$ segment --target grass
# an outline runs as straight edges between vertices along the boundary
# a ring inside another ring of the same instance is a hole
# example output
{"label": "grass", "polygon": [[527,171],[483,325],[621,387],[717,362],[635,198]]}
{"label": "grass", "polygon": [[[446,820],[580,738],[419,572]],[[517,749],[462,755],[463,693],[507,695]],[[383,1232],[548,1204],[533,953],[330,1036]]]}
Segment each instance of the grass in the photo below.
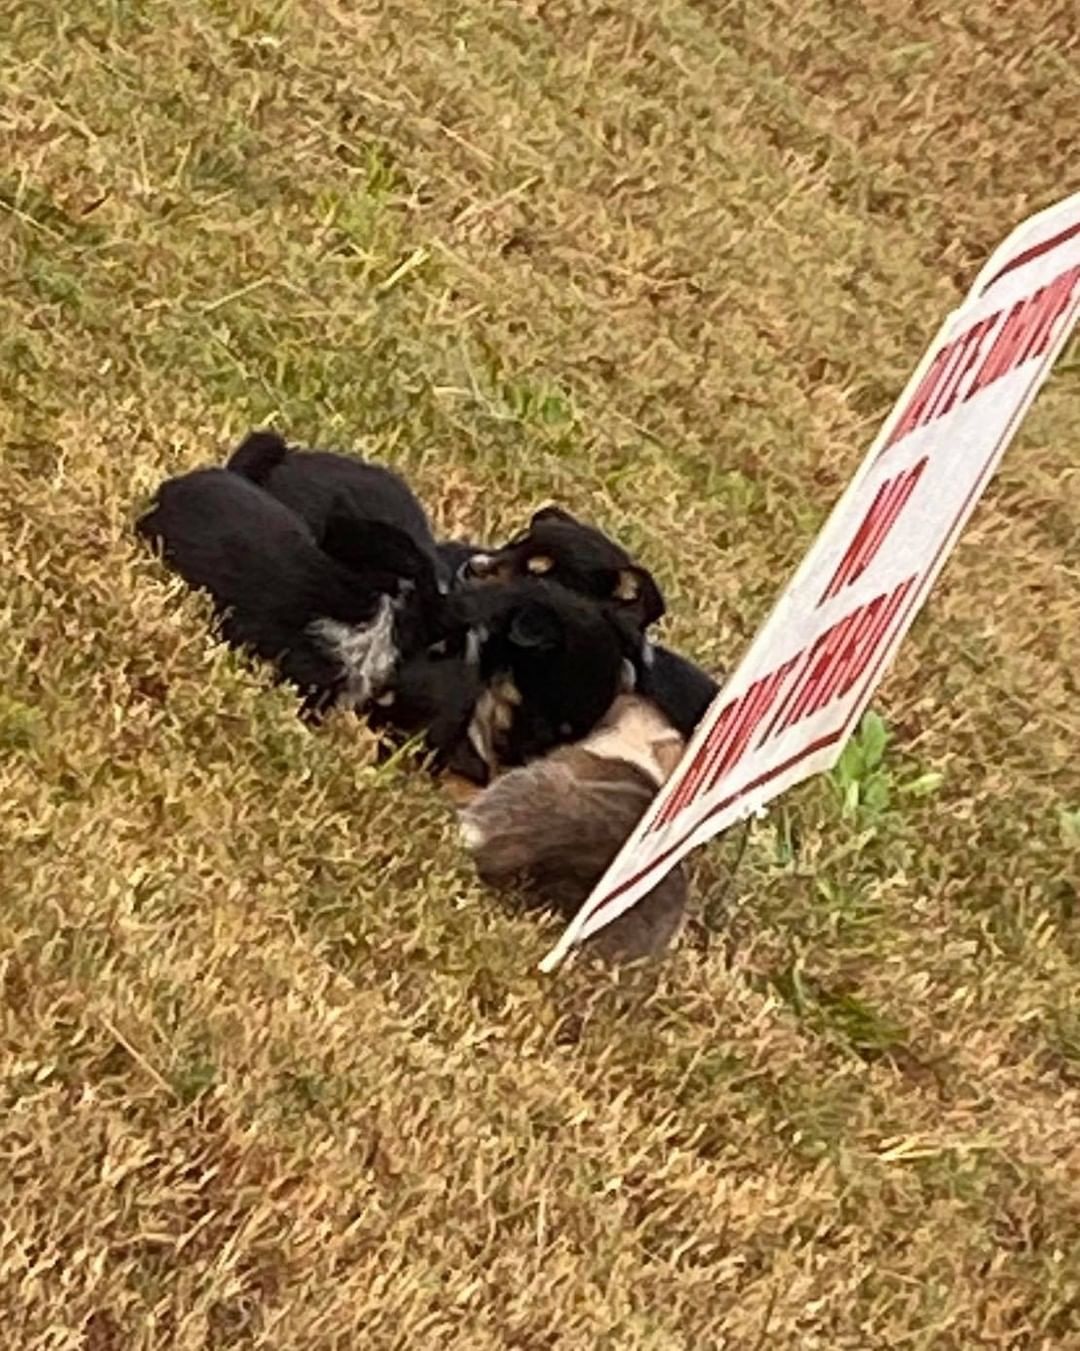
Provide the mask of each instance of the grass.
{"label": "grass", "polygon": [[[162,475],[218,458],[253,424],[274,421],[299,441],[353,447],[407,470],[445,531],[496,539],[548,499],[595,518],[647,557],[670,596],[666,637],[714,669],[735,661],[831,505],[937,324],[1007,227],[1069,190],[1078,84],[1072,7],[1050,0],[996,4],[577,2],[353,6],[333,0],[78,0],[0,6],[0,555],[4,644],[0,648],[0,1296],[6,1346],[33,1351],[229,1348],[816,1348],[1037,1349],[1080,1346],[1079,812],[1076,346],[1030,416],[880,694],[878,714],[836,774],[792,793],[754,833],[713,942],[691,941],[658,973],[536,975],[553,930],[509,913],[479,886],[454,842],[451,809],[420,776],[375,767],[370,737],[348,717],[311,736],[284,696],[208,640],[203,610],[133,546],[128,523]],[[700,906],[723,894],[735,839],[706,849],[694,864]]]}

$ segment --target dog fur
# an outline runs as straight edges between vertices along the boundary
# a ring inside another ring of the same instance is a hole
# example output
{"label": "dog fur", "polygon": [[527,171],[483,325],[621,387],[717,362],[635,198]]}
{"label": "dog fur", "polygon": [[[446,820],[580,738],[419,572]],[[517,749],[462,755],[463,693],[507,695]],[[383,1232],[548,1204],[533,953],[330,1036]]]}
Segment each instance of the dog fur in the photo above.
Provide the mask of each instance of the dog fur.
{"label": "dog fur", "polygon": [[[543,758],[506,773],[465,805],[460,817],[462,837],[483,881],[498,888],[518,887],[528,904],[544,906],[568,920],[585,900],[680,759],[685,741],[651,702],[634,694],[617,697],[602,722],[578,744],[559,747]],[[672,944],[684,919],[687,897],[686,874],[677,866],[641,901],[586,942],[587,949],[606,959],[623,961],[661,954]]]}
{"label": "dog fur", "polygon": [[660,644],[650,644],[635,665],[638,692],[652,701],[660,711],[685,739],[689,739],[720,690],[719,682],[689,659]]}
{"label": "dog fur", "polygon": [[376,727],[409,735],[425,730],[427,750],[434,752],[436,768],[446,767],[481,785],[502,768],[520,764],[589,732],[633,675],[626,654],[630,642],[620,620],[598,606],[553,585],[526,578],[495,588],[469,588],[448,598],[445,623],[449,634],[431,649],[404,660],[369,716]]}
{"label": "dog fur", "polygon": [[[249,434],[230,456],[225,468],[261,487],[304,519],[318,544],[336,557],[336,547],[346,538],[349,523],[363,527],[375,522],[390,526],[406,534],[431,563],[445,588],[452,574],[438,551],[426,512],[403,477],[388,467],[336,452],[291,447],[279,433],[271,430],[258,430]],[[327,529],[331,522],[337,523],[336,534]]]}
{"label": "dog fur", "polygon": [[[376,526],[376,539],[366,545],[353,537],[354,557],[361,570],[350,569],[318,547],[307,525],[290,509],[241,475],[209,467],[164,482],[151,509],[136,524],[137,533],[160,550],[165,562],[192,586],[210,592],[224,640],[274,664],[281,676],[303,692],[306,712],[317,714],[336,702],[361,709],[387,685],[402,653],[426,646],[440,634],[434,606],[435,580],[400,531]],[[397,547],[397,568],[369,565],[370,558],[387,558]],[[326,527],[331,533],[340,528],[331,517]]]}
{"label": "dog fur", "polygon": [[480,786],[489,782],[494,766],[480,754],[468,733],[484,691],[476,659],[469,660],[462,652],[448,653],[441,643],[433,653],[430,649],[410,656],[401,661],[385,690],[372,703],[367,714],[368,721],[391,748],[415,737],[422,737],[423,753],[430,758],[431,768],[437,773],[445,770],[468,783]]}
{"label": "dog fur", "polygon": [[597,601],[611,604],[642,632],[665,614],[665,603],[657,582],[647,570],[635,562],[626,551],[597,528],[583,522],[557,506],[548,506],[534,514],[527,529],[493,552],[475,555],[466,566],[465,577],[476,582],[505,582],[516,578],[537,577]]}

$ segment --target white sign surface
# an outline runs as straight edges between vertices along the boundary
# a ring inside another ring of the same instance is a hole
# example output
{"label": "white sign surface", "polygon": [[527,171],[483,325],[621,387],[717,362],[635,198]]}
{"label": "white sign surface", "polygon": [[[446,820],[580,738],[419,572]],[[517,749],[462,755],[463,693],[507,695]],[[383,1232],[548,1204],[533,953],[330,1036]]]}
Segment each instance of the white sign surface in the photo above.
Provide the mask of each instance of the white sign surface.
{"label": "white sign surface", "polygon": [[869,453],[745,656],[697,728],[682,761],[541,968],[551,971],[573,947],[639,901],[686,853],[806,777],[833,766],[1017,428],[1076,322],[1080,306],[1080,199],[1079,193],[1028,219],[991,256],[962,305],[948,317],[880,431]]}

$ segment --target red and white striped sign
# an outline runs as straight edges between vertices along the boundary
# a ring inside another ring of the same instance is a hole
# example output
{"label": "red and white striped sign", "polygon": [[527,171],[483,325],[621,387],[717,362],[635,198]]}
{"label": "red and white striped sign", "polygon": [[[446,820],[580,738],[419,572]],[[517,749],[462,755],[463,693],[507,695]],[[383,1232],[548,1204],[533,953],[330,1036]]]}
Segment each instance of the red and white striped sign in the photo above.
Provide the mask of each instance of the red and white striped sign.
{"label": "red and white striped sign", "polygon": [[575,945],[603,927],[645,895],[688,852],[801,780],[834,764],[1017,428],[1071,332],[1080,311],[1080,198],[1079,193],[1028,219],[991,256],[962,305],[948,317],[878,435],[869,453],[745,656],[703,719],[678,767],[542,966],[551,971]]}

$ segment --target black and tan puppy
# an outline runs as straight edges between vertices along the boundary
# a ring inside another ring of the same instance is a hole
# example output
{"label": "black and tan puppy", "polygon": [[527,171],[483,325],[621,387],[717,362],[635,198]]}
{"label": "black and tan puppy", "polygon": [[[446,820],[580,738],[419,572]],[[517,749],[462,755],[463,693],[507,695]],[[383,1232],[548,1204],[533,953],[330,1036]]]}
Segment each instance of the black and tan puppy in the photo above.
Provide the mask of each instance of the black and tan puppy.
{"label": "black and tan puppy", "polygon": [[683,736],[688,738],[718,691],[718,683],[699,666],[669,649],[652,643],[645,634],[648,627],[663,616],[666,606],[654,577],[609,536],[553,505],[534,514],[528,529],[497,550],[473,556],[461,569],[462,578],[480,583],[495,583],[525,576],[541,577],[609,607],[637,632],[638,640],[628,652],[637,674],[637,689],[652,699]]}
{"label": "black and tan puppy", "polygon": [[[471,799],[461,814],[461,833],[482,880],[498,888],[516,887],[528,903],[550,909],[569,920],[589,895],[680,758],[685,742],[651,702],[633,694],[619,697],[596,728],[577,744],[559,747],[546,756],[507,773]],[[662,953],[682,927],[688,889],[682,868],[674,868],[647,896],[589,940],[585,947],[607,959],[628,960]]]}
{"label": "black and tan puppy", "polygon": [[504,767],[522,764],[562,743],[579,739],[595,726],[633,676],[626,654],[630,643],[618,617],[560,587],[526,578],[499,587],[469,589],[448,598],[443,620],[448,635],[431,649],[403,661],[371,712],[372,724],[410,734],[425,730],[427,748],[435,753],[436,762],[480,784]]}
{"label": "black and tan puppy", "polygon": [[515,578],[540,577],[594,600],[611,604],[641,631],[664,616],[665,604],[660,589],[649,571],[635,562],[627,552],[599,529],[581,521],[557,506],[546,507],[534,514],[527,529],[496,550],[472,557],[465,570],[465,578],[480,582],[504,582]]}
{"label": "black and tan puppy", "polygon": [[564,742],[576,741],[589,732],[605,714],[618,693],[633,684],[633,670],[627,655],[634,641],[619,615],[555,584],[526,577],[498,587],[471,589],[454,598],[458,612],[467,615],[477,652],[477,662],[483,690],[470,727],[470,737],[485,760],[496,767],[520,765]]}
{"label": "black and tan puppy", "polygon": [[137,533],[159,549],[166,563],[192,586],[210,592],[224,639],[273,663],[282,677],[302,691],[308,713],[317,713],[336,703],[362,709],[386,687],[403,655],[424,649],[443,634],[439,619],[442,602],[430,561],[403,531],[376,522],[363,534],[329,514],[323,534],[349,562],[349,566],[319,547],[303,519],[245,477],[209,467],[164,482],[153,506],[136,524]]}

